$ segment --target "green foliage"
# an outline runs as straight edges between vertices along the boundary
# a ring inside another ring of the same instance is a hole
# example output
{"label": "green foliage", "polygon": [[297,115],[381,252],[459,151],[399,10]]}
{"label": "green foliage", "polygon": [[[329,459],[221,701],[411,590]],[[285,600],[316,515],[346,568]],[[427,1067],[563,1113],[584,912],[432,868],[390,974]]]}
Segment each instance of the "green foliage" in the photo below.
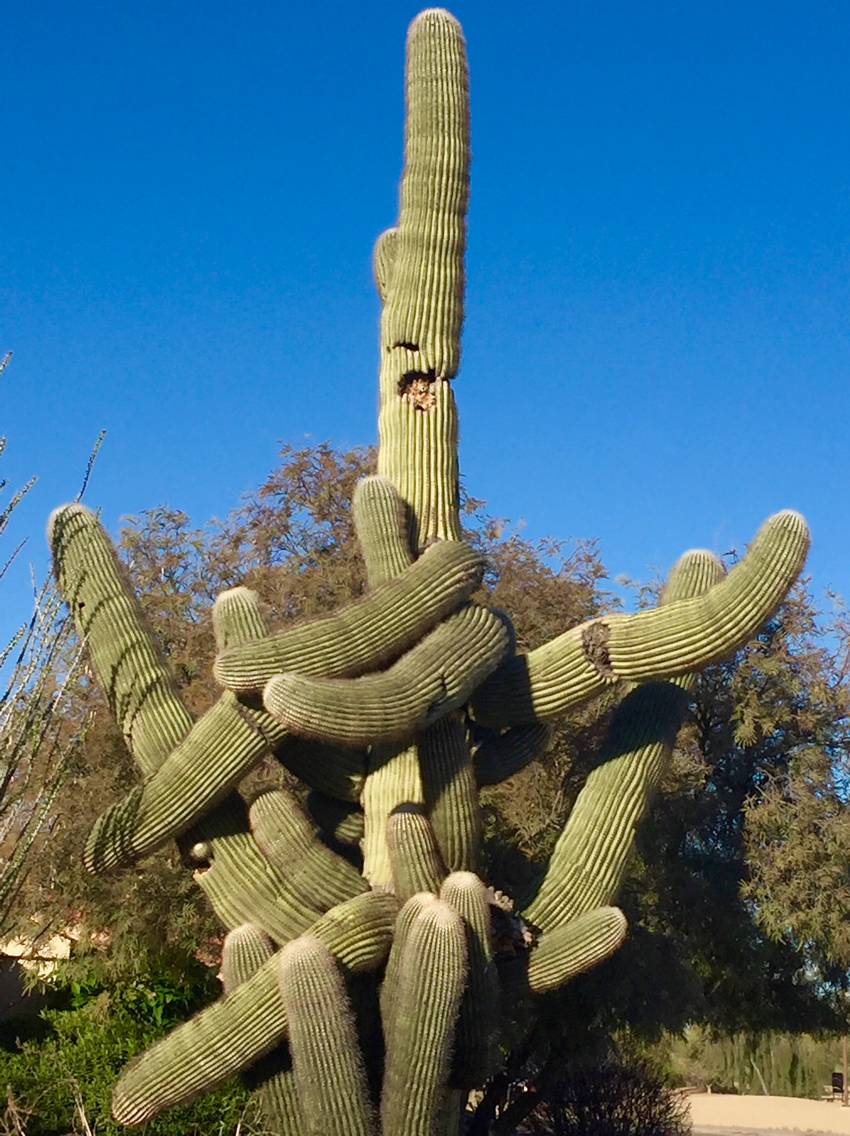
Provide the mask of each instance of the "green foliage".
{"label": "green foliage", "polygon": [[711,1087],[712,1091],[780,1095],[819,1099],[831,1081],[831,1074],[841,1068],[841,1040],[836,1036],[817,1037],[806,1034],[787,1034],[775,1032],[722,1034],[692,1025],[682,1035],[665,1037],[652,1052],[664,1064],[676,1084]]}
{"label": "green foliage", "polygon": [[[62,978],[54,983],[57,992],[65,997],[66,1008],[43,1011],[47,1035],[39,1040],[25,1041],[17,1052],[0,1051],[0,1083],[8,1085],[18,1107],[27,1115],[26,1129],[28,1136],[59,1136],[77,1128],[83,1112],[91,1128],[106,1136],[116,1136],[125,1130],[110,1117],[110,1098],[114,1081],[125,1063],[210,997],[216,982],[205,968],[197,967],[193,974],[167,974],[107,984],[96,973],[80,971],[80,977]],[[207,1096],[172,1111],[153,1122],[147,1132],[161,1136],[205,1136],[234,1133],[246,1110],[249,1095],[234,1082]]]}

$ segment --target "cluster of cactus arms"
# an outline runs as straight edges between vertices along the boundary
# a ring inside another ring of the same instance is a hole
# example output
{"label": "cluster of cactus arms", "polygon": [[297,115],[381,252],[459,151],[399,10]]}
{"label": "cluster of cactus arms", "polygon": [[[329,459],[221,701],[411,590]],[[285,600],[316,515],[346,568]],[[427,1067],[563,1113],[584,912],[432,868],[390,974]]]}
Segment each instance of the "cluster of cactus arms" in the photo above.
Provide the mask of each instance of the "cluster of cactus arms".
{"label": "cluster of cactus arms", "polygon": [[[398,225],[378,238],[373,263],[381,299],[379,473],[359,482],[352,506],[368,577],[368,593],[336,613],[270,633],[253,592],[241,586],[221,594],[213,607],[220,700],[195,722],[143,622],[108,537],[93,514],[78,504],[57,509],[48,529],[57,577],[106,698],[144,777],[141,785],[101,815],[87,841],[84,861],[93,872],[126,866],[174,839],[225,929],[222,997],[135,1058],[114,1086],[113,1111],[119,1121],[133,1126],[240,1073],[255,1090],[265,1129],[281,1136],[420,1136],[457,1133],[468,1096],[498,1069],[500,1021],[506,1005],[544,996],[616,951],[626,933],[626,920],[614,903],[640,818],[666,764],[697,669],[732,654],[772,616],[802,567],[809,539],[803,518],[790,510],[769,518],[728,576],[712,553],[688,552],[675,564],[657,609],[597,617],[527,654],[518,654],[509,616],[473,600],[485,570],[482,556],[462,540],[458,509],[457,430],[453,383],[459,363],[468,167],[468,81],[462,30],[449,12],[433,8],[415,18],[407,40],[405,158]],[[615,683],[624,691],[599,761],[586,781],[535,895],[511,911],[493,881],[481,878],[479,787],[509,778],[542,751],[553,719]],[[278,788],[246,801],[237,789],[245,774],[270,753],[307,785],[306,807]]]}

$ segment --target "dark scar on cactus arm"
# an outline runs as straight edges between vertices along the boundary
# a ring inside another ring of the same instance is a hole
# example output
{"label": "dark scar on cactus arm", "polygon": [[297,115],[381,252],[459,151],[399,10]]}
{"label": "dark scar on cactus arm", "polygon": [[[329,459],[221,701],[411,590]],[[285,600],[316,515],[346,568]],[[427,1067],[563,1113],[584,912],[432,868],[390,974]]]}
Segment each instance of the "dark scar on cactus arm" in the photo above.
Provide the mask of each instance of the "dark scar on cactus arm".
{"label": "dark scar on cactus arm", "polygon": [[436,381],[436,371],[432,369],[426,372],[416,371],[406,372],[398,382],[398,392],[400,397],[407,397],[412,401],[416,409],[425,411],[433,408],[436,403],[436,397],[434,391],[434,385]]}
{"label": "dark scar on cactus arm", "polygon": [[594,665],[601,675],[607,678],[615,678],[608,649],[608,642],[610,635],[610,628],[602,621],[597,621],[588,625],[582,632],[582,644],[587,659]]}

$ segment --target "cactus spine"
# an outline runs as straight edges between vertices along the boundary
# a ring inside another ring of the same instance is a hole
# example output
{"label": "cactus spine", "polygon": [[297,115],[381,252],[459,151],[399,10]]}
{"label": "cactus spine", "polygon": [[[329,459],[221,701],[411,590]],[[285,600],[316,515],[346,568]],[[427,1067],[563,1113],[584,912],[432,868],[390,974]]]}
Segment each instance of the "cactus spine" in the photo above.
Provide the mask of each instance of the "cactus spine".
{"label": "cactus spine", "polygon": [[[136,1125],[239,1072],[260,1086],[262,1106],[274,1132],[456,1136],[465,1091],[479,1085],[494,1069],[499,1000],[550,992],[615,951],[626,934],[626,920],[614,903],[636,830],[672,746],[695,670],[736,650],[773,614],[802,566],[809,538],[802,517],[787,511],[765,521],[747,555],[724,580],[711,554],[689,553],[676,565],[659,608],[634,615],[606,615],[566,632],[526,655],[518,655],[509,617],[472,601],[484,571],[484,558],[463,542],[458,509],[457,419],[452,384],[459,367],[469,149],[465,47],[458,22],[444,10],[430,9],[415,19],[408,34],[405,159],[398,224],[377,239],[373,267],[382,303],[378,475],[360,483],[352,505],[370,589],[363,599],[333,614],[269,634],[255,594],[241,586],[221,594],[213,609],[220,700],[194,723],[155,645],[97,517],[76,504],[55,511],[48,527],[56,574],[114,716],[143,776],[143,783],[100,817],[87,844],[84,861],[92,872],[125,865],[176,836],[225,930],[224,996],[132,1061],[115,1087],[112,1108],[118,1121]],[[615,714],[601,758],[582,791],[537,893],[523,912],[534,944],[510,962],[496,958],[489,893],[479,875],[480,823],[477,787],[508,777],[543,751],[556,716],[618,681],[632,686]],[[311,790],[306,804],[318,831],[292,796],[273,790],[246,804],[237,782],[270,752]],[[370,1009],[380,1004],[381,1038],[366,1038]],[[353,867],[361,842],[363,873]]]}

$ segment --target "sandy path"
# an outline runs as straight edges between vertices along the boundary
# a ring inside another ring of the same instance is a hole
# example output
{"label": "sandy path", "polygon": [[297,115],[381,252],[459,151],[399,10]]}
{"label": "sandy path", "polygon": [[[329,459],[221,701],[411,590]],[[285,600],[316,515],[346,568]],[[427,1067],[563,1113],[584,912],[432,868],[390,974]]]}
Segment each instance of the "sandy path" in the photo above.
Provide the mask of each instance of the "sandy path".
{"label": "sandy path", "polygon": [[790,1129],[814,1133],[836,1133],[842,1136],[850,1136],[850,1108],[843,1108],[839,1102],[817,1101],[798,1098],[774,1096],[743,1096],[700,1093],[688,1096],[694,1136],[731,1136],[735,1133],[748,1136],[749,1132],[779,1133]]}

